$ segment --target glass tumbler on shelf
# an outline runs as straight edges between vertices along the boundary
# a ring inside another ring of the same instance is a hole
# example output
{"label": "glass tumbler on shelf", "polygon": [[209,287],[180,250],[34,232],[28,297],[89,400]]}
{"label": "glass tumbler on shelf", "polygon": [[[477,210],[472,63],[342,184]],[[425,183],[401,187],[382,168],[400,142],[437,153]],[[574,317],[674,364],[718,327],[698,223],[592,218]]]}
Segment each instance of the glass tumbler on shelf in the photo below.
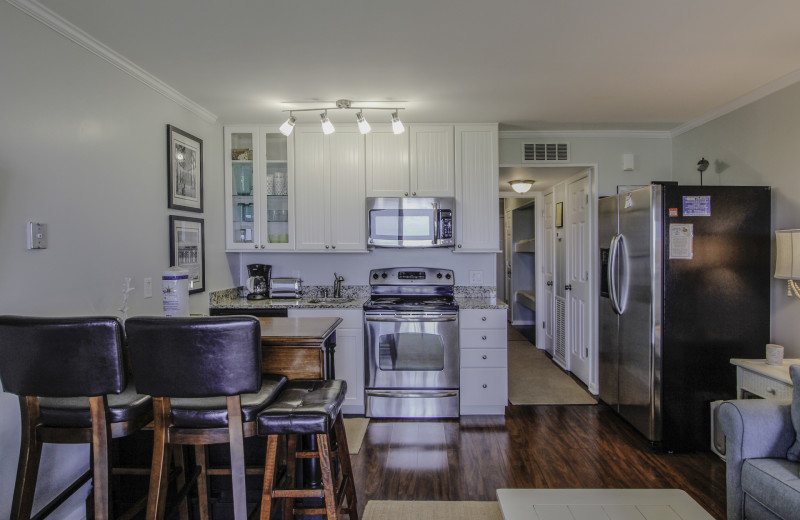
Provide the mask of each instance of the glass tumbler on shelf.
{"label": "glass tumbler on shelf", "polygon": [[250,195],[252,192],[252,163],[240,163],[233,165],[233,172],[234,192],[238,195]]}

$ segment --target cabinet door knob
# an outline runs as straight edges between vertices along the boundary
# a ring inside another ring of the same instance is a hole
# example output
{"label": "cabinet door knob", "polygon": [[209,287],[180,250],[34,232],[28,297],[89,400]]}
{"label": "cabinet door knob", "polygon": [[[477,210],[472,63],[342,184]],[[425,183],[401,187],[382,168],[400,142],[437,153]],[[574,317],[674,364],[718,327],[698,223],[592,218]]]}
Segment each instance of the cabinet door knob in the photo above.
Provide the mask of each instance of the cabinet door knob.
{"label": "cabinet door knob", "polygon": [[487,388],[487,384],[483,384],[482,386],[485,390]]}
{"label": "cabinet door knob", "polygon": [[254,248],[257,249],[258,249],[259,245],[258,247],[258,244],[254,244]]}
{"label": "cabinet door knob", "polygon": [[484,340],[484,342],[487,338],[486,334],[485,336],[484,334],[482,337],[482,340]]}
{"label": "cabinet door knob", "polygon": [[481,321],[487,321],[487,317],[485,316],[484,315],[481,319],[483,320]]}
{"label": "cabinet door knob", "polygon": [[404,192],[404,196],[408,196],[408,192]]}
{"label": "cabinet door knob", "polygon": [[326,249],[330,249],[328,248],[331,246],[327,245],[325,247]]}
{"label": "cabinet door knob", "polygon": [[333,249],[337,248],[336,247],[335,245],[330,247]]}
{"label": "cabinet door knob", "polygon": [[412,196],[416,196],[416,192],[412,192]]}
{"label": "cabinet door knob", "polygon": [[460,244],[459,243],[457,247],[460,248],[463,246]]}
{"label": "cabinet door knob", "polygon": [[487,359],[487,355],[483,355],[482,358],[482,359],[486,360]]}
{"label": "cabinet door knob", "polygon": [[265,245],[263,244],[260,246],[263,250],[265,247]]}
{"label": "cabinet door knob", "polygon": [[772,388],[769,388],[768,391],[768,393],[772,395],[776,395],[776,390]]}

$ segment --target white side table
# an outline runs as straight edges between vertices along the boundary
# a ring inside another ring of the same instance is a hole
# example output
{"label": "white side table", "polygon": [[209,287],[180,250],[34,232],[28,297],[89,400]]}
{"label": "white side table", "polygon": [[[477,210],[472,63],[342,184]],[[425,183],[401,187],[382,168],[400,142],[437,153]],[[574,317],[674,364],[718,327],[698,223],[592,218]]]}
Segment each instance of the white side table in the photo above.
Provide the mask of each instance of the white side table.
{"label": "white side table", "polygon": [[784,359],[782,365],[768,365],[764,359],[738,359],[734,358],[729,361],[737,367],[737,399],[747,398],[749,394],[768,399],[792,399],[793,386],[789,374],[789,366],[793,364],[800,364],[800,359]]}

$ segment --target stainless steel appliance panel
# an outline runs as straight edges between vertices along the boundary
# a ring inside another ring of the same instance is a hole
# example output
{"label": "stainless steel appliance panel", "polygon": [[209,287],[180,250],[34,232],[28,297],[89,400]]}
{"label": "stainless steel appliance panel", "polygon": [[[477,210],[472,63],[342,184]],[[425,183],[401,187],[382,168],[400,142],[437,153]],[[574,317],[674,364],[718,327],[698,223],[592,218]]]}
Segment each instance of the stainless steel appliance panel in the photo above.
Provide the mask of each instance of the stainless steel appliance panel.
{"label": "stainless steel appliance panel", "polygon": [[655,354],[653,348],[654,314],[661,311],[655,308],[660,303],[654,300],[654,284],[661,285],[661,278],[655,273],[661,270],[654,264],[660,264],[660,256],[653,257],[654,241],[661,242],[661,234],[654,231],[655,219],[660,220],[660,214],[653,208],[653,198],[660,195],[660,186],[650,186],[619,195],[620,212],[619,217],[620,226],[617,257],[619,273],[617,283],[621,312],[619,322],[620,355],[619,374],[619,413],[652,442],[661,441],[660,418],[655,415]]}
{"label": "stainless steel appliance panel", "polygon": [[612,302],[610,288],[611,279],[616,277],[617,273],[610,261],[611,248],[619,229],[618,206],[618,199],[615,195],[598,200],[598,227],[601,271],[600,275],[601,281],[599,309],[599,396],[609,406],[618,411],[619,405],[619,317]]}
{"label": "stainless steel appliance panel", "polygon": [[365,393],[365,416],[370,417],[407,418],[446,418],[459,416],[459,389],[445,390],[438,389],[430,390],[421,389],[407,390],[394,389],[390,390],[367,389]]}
{"label": "stainless steel appliance panel", "polygon": [[366,387],[379,389],[396,388],[434,388],[438,389],[459,388],[458,313],[440,315],[419,313],[388,313],[365,313]]}

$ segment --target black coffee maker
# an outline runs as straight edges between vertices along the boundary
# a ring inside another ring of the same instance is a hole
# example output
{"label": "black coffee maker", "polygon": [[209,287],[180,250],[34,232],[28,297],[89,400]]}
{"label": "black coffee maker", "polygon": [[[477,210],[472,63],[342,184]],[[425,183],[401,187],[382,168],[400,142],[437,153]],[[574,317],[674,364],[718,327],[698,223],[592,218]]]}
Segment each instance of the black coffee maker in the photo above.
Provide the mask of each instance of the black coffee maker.
{"label": "black coffee maker", "polygon": [[267,298],[271,269],[271,265],[259,264],[247,264],[248,274],[246,285],[249,292],[247,296],[247,300],[261,300]]}

